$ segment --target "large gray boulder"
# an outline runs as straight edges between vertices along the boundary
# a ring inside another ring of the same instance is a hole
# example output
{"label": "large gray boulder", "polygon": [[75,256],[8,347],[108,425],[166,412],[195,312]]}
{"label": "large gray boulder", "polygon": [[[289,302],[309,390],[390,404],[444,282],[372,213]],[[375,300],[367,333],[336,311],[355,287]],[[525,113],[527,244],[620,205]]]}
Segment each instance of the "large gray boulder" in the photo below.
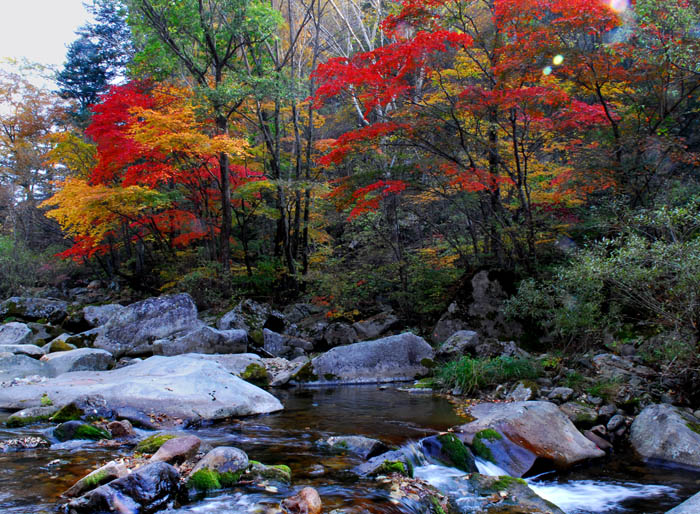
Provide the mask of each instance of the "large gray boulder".
{"label": "large gray boulder", "polygon": [[379,313],[369,318],[353,323],[352,326],[359,340],[373,340],[385,334],[396,327],[400,321],[398,317],[391,311]]}
{"label": "large gray boulder", "polygon": [[700,510],[700,493],[697,493],[676,507],[666,512],[666,514],[697,514]]}
{"label": "large gray boulder", "polygon": [[690,414],[667,404],[659,404],[646,407],[635,419],[631,427],[630,441],[634,450],[647,460],[693,468],[700,469],[700,421]]}
{"label": "large gray boulder", "polygon": [[176,468],[164,462],[158,462],[145,465],[124,477],[119,478],[99,487],[72,501],[68,505],[67,511],[73,514],[92,514],[98,512],[139,513],[151,513],[165,508],[177,498],[180,488],[180,476]]}
{"label": "large gray boulder", "polygon": [[240,377],[251,365],[265,368],[265,361],[258,355],[250,353],[228,354],[213,354],[187,353],[182,356],[196,359],[210,361],[220,364],[225,369],[229,372]]}
{"label": "large gray boulder", "polygon": [[460,439],[471,446],[477,434],[487,429],[496,431],[506,437],[512,442],[532,452],[539,458],[549,461],[557,468],[567,468],[579,462],[604,456],[605,452],[596,447],[596,445],[583,436],[555,404],[544,401],[528,401],[524,402],[500,403],[484,403],[476,405],[470,409],[469,414],[477,419],[458,428]]}
{"label": "large gray boulder", "polygon": [[153,342],[153,354],[170,356],[188,353],[213,354],[230,354],[247,352],[248,336],[245,330],[236,329],[226,330],[220,330],[208,326],[201,323],[197,328],[184,334],[166,339],[160,339]]}
{"label": "large gray boulder", "polygon": [[11,297],[0,304],[0,319],[8,317],[15,317],[30,321],[35,321],[40,319],[44,319],[53,324],[59,324],[68,316],[68,302],[58,300],[26,297]]}
{"label": "large gray boulder", "polygon": [[114,315],[101,329],[94,343],[94,347],[109,351],[116,358],[123,356],[137,356],[152,353],[152,341],[166,338],[179,332],[188,332],[199,326],[196,307],[191,297],[187,293],[153,298],[132,304]]}
{"label": "large gray boulder", "polygon": [[11,322],[1,325],[0,326],[0,346],[9,345],[18,345],[31,344],[33,334],[30,328],[25,323]]}
{"label": "large gray boulder", "polygon": [[292,336],[280,334],[264,328],[263,333],[263,347],[265,351],[276,357],[293,358],[301,356],[313,350],[313,343],[303,339]]}
{"label": "large gray boulder", "polygon": [[437,358],[443,360],[454,360],[468,354],[474,354],[477,346],[479,345],[479,336],[476,332],[467,330],[459,330],[453,334],[442,344],[438,348],[436,355]]}
{"label": "large gray boulder", "polygon": [[426,375],[429,371],[426,366],[431,364],[434,354],[433,349],[425,340],[411,333],[405,333],[398,335],[334,348],[310,361],[313,371],[310,381],[349,383],[374,383],[410,380]]}
{"label": "large gray boulder", "polygon": [[83,317],[88,324],[93,327],[102,326],[117,314],[122,312],[126,307],[119,304],[105,304],[107,305],[93,306],[87,306],[83,308]]}
{"label": "large gray boulder", "polygon": [[240,329],[248,332],[259,331],[266,328],[279,332],[283,332],[285,325],[284,315],[266,304],[260,304],[251,299],[247,299],[242,301],[233,309],[225,314],[217,323],[217,327],[221,330]]}
{"label": "large gray boulder", "polygon": [[233,447],[221,446],[211,450],[196,464],[191,473],[193,474],[202,469],[208,469],[222,473],[235,473],[243,470],[248,467],[249,461],[247,454],[238,448]]}
{"label": "large gray boulder", "polygon": [[267,413],[283,409],[281,403],[269,393],[233,375],[217,363],[183,356],[172,357],[154,356],[126,367],[108,371],[67,373],[41,384],[23,385],[0,389],[0,408],[13,410],[39,405],[42,395],[47,395],[56,404],[65,404],[82,395],[101,395],[118,417],[136,418],[139,413],[148,418],[161,419],[163,424],[173,424],[178,420],[198,421],[223,419],[229,417]]}
{"label": "large gray boulder", "polygon": [[[18,355],[7,353],[0,353],[0,382],[5,382],[17,378],[22,378],[37,375],[43,377],[53,377],[56,373],[53,367],[46,363],[25,355]],[[18,405],[17,410],[31,405]]]}
{"label": "large gray boulder", "polygon": [[88,348],[78,349],[51,353],[43,356],[41,360],[48,363],[53,367],[57,375],[69,372],[82,371],[102,371],[107,370],[114,365],[114,360],[111,354],[104,350]]}

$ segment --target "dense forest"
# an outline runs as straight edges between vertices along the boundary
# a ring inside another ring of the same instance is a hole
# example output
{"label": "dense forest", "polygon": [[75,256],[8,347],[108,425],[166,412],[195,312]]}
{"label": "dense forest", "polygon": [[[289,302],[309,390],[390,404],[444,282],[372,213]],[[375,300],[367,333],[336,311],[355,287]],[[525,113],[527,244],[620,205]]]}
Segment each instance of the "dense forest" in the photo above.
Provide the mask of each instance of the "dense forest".
{"label": "dense forest", "polygon": [[390,308],[417,333],[428,333],[450,305],[469,295],[470,281],[481,270],[497,276],[508,297],[502,313],[522,326],[521,343],[537,350],[571,350],[630,344],[668,372],[694,380],[700,331],[700,200],[699,192],[700,8],[695,0],[441,0],[392,2],[344,0],[96,0],[90,7],[93,17],[70,46],[54,91],[31,84],[21,67],[0,77],[0,294],[61,294],[98,278],[126,301],[171,292],[190,292],[200,309],[223,309],[246,297],[281,305],[301,299],[321,307],[329,320],[352,322]]}

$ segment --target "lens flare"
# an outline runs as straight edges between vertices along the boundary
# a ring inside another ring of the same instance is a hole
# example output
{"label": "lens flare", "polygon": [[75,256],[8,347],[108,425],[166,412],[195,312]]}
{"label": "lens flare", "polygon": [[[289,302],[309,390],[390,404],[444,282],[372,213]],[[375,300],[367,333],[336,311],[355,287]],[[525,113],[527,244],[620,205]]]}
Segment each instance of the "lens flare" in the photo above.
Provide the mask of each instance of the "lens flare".
{"label": "lens flare", "polygon": [[552,67],[550,66],[546,66],[543,70],[543,74],[546,75],[550,75],[552,72]]}
{"label": "lens flare", "polygon": [[609,4],[610,8],[616,12],[620,13],[625,11],[628,9],[629,5],[629,1],[627,0],[609,0]]}
{"label": "lens flare", "polygon": [[557,66],[561,65],[563,63],[564,59],[563,55],[559,54],[559,55],[554,56],[552,60],[553,64]]}

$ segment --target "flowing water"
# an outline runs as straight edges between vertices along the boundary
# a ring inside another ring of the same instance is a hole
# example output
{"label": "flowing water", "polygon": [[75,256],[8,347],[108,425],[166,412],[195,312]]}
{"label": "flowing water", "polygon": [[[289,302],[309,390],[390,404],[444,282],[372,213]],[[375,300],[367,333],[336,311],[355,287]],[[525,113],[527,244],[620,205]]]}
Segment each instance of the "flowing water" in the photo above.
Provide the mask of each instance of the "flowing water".
{"label": "flowing water", "polygon": [[[352,386],[301,390],[274,391],[285,406],[284,411],[270,415],[231,421],[188,430],[212,445],[234,445],[246,451],[251,458],[268,464],[286,464],[292,468],[293,484],[290,488],[276,483],[242,488],[193,498],[191,503],[170,513],[240,513],[257,511],[262,506],[273,506],[305,485],[316,487],[324,502],[324,513],[339,507],[350,513],[394,514],[418,512],[409,500],[398,501],[375,480],[359,480],[347,471],[361,461],[351,455],[329,455],[315,445],[316,440],[333,435],[359,434],[377,438],[389,444],[417,446],[413,442],[463,422],[445,399],[424,394],[408,394],[391,387]],[[606,461],[562,474],[550,474],[528,479],[530,486],[540,495],[558,505],[568,514],[609,513],[663,513],[700,489],[700,474],[645,466],[625,456],[614,456]],[[51,449],[0,454],[0,512],[4,514],[38,514],[55,512],[59,494],[100,463],[130,453],[129,448],[110,448],[82,442],[77,449],[74,444],[55,445]],[[416,475],[454,495],[462,472],[429,462],[416,450]],[[0,439],[50,434],[49,426],[33,426],[21,429],[0,429]],[[487,474],[503,474],[494,464],[478,461],[480,472]],[[467,512],[469,498],[460,500]]]}

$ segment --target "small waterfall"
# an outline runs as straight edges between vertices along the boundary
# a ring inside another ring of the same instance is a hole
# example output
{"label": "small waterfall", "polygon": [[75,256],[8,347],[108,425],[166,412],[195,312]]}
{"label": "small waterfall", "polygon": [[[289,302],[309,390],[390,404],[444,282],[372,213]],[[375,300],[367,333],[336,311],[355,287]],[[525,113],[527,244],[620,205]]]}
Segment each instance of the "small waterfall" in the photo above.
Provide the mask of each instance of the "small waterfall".
{"label": "small waterfall", "polygon": [[[530,488],[541,497],[553,503],[568,514],[579,514],[602,513],[620,509],[622,503],[628,500],[650,498],[673,495],[675,491],[674,487],[625,482],[586,480],[563,482],[543,480],[540,476],[526,479]],[[414,476],[427,482],[456,499],[458,505],[463,512],[468,512],[477,505],[469,495],[459,479],[465,475],[463,471],[445,466],[431,460],[421,453],[421,443],[413,443],[404,447],[410,453],[414,466]],[[477,457],[476,464],[479,473],[492,476],[508,475],[499,465]]]}

